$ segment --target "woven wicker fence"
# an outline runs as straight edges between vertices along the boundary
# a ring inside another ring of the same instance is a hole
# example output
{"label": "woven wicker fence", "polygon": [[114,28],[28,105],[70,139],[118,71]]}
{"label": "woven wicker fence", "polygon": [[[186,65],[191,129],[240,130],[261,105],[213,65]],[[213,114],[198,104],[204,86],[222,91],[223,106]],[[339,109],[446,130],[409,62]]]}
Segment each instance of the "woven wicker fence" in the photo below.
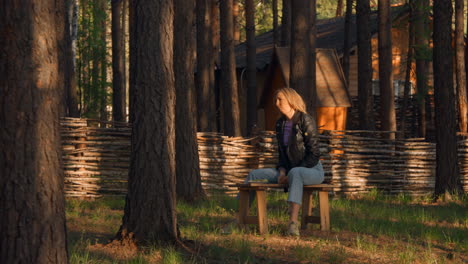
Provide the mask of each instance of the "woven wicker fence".
{"label": "woven wicker fence", "polygon": [[[322,160],[326,173],[326,180],[338,186],[335,191],[349,194],[368,191],[375,188],[390,193],[408,193],[414,196],[433,192],[435,181],[435,144],[426,142],[421,139],[391,140],[385,139],[385,132],[365,131],[329,131],[320,136],[320,146],[322,154]],[[95,197],[105,195],[123,195],[126,191],[126,182],[129,164],[131,127],[125,123],[98,122],[94,120],[65,118],[62,122],[63,156],[65,172],[66,196],[83,197]],[[198,133],[198,138],[202,184],[207,192],[221,191],[230,194],[236,191],[226,185],[242,182],[251,169],[274,167],[277,161],[276,140],[273,132],[266,131],[253,138],[234,138],[215,133]],[[462,181],[465,192],[468,191],[468,140],[459,140],[459,158]]]}

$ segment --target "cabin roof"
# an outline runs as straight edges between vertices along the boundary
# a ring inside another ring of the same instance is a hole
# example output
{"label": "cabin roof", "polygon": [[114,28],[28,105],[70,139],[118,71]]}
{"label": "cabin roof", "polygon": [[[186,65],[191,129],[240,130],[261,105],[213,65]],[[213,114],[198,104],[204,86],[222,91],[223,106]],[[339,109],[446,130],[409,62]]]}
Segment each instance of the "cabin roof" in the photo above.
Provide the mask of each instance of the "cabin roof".
{"label": "cabin roof", "polygon": [[[351,107],[351,102],[348,95],[346,85],[336,51],[333,49],[317,49],[316,62],[316,75],[317,107]],[[263,88],[260,107],[264,107],[265,100],[268,100],[267,94],[270,94],[266,91],[272,87],[273,76],[275,73],[275,67],[279,67],[286,86],[289,86],[290,68],[290,51],[288,47],[276,47],[274,52],[273,61],[267,75],[267,79]]]}
{"label": "cabin roof", "polygon": [[[317,20],[317,48],[330,49],[334,49],[341,58],[343,52],[344,40],[344,30],[345,18],[343,17],[336,18]],[[273,53],[273,31],[271,31],[255,36],[256,48],[256,68],[260,70],[265,68],[271,61]],[[238,44],[235,48],[236,64],[236,68],[246,68],[246,42]],[[392,20],[394,21],[407,13],[409,9],[407,5],[392,7]],[[371,34],[373,35],[377,33],[378,29],[378,24],[377,11],[373,11],[371,14],[370,25]],[[351,19],[351,46],[353,47],[357,44],[355,16],[354,14]]]}

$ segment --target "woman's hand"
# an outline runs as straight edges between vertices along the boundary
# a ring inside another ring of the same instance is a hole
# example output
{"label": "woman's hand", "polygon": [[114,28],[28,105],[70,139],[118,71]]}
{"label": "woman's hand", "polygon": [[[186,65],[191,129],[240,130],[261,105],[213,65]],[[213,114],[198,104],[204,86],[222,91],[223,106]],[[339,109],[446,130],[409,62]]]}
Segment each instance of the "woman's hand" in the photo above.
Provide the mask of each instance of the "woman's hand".
{"label": "woman's hand", "polygon": [[279,169],[279,173],[278,182],[280,184],[287,184],[288,182],[288,176],[287,178],[286,173],[284,169]]}

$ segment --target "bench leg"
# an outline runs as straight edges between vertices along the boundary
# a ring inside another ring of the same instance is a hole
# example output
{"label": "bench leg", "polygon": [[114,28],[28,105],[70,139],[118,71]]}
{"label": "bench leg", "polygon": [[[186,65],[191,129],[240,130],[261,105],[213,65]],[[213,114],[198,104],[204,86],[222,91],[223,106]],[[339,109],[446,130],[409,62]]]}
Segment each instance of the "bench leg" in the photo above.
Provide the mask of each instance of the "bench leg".
{"label": "bench leg", "polygon": [[308,219],[308,217],[312,216],[312,201],[313,203],[312,191],[306,190],[304,190],[302,202],[302,210],[301,225],[301,229],[307,229]]}
{"label": "bench leg", "polygon": [[329,231],[330,229],[330,224],[329,207],[329,203],[328,192],[326,191],[319,191],[319,195],[320,219],[321,230],[324,231]]}
{"label": "bench leg", "polygon": [[244,190],[240,190],[239,212],[238,219],[239,224],[243,226],[247,224],[247,218],[250,207],[249,204],[249,191]]}
{"label": "bench leg", "polygon": [[268,233],[267,209],[266,206],[267,202],[266,201],[266,191],[264,190],[257,190],[256,192],[257,200],[258,220],[259,230],[260,234],[264,234]]}

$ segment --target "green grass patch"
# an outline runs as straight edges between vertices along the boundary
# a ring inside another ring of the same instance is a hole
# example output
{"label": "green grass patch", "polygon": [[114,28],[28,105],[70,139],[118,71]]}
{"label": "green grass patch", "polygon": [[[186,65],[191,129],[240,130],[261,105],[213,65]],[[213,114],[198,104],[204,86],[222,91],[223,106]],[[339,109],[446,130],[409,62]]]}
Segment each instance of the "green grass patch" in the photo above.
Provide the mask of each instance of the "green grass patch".
{"label": "green grass patch", "polygon": [[[268,192],[269,235],[258,236],[256,227],[252,226],[245,229],[235,227],[230,235],[221,235],[221,229],[236,218],[238,200],[234,197],[219,195],[194,203],[178,202],[177,208],[179,228],[183,240],[190,240],[190,246],[197,252],[194,256],[173,246],[156,245],[124,258],[102,250],[99,246],[105,244],[114,236],[121,224],[125,200],[121,197],[90,200],[67,199],[66,210],[68,229],[70,263],[285,263],[415,263],[467,263],[468,239],[468,215],[466,195],[453,202],[432,203],[429,197],[416,198],[403,194],[392,196],[383,195],[376,190],[358,197],[350,198],[335,196],[330,201],[332,231],[330,233],[318,231],[318,226],[313,226],[312,231],[301,231],[302,236],[296,240],[285,236],[286,225],[288,218],[287,194],[282,192]],[[256,207],[253,202],[252,213]]]}

